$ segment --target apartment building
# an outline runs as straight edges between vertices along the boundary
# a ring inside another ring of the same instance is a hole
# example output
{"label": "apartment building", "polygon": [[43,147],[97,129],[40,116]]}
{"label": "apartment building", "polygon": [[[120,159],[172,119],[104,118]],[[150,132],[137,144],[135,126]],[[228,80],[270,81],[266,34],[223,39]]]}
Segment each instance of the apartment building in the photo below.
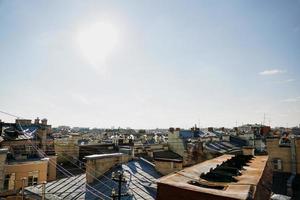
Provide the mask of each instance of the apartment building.
{"label": "apartment building", "polygon": [[40,121],[37,117],[32,124],[32,120],[22,119],[16,119],[15,123],[6,123],[1,121],[0,130],[1,135],[0,150],[0,172],[1,178],[0,185],[1,195],[13,194],[18,192],[23,186],[35,185],[47,181],[51,181],[56,179],[56,158],[54,150],[53,138],[51,136],[51,125],[48,125],[46,118]]}
{"label": "apartment building", "polygon": [[270,162],[274,172],[273,175],[273,182],[278,183],[273,185],[273,190],[277,193],[292,196],[296,198],[300,198],[300,192],[298,188],[300,187],[300,136],[286,133],[281,136],[266,138],[266,144],[267,150],[269,157],[269,162]]}

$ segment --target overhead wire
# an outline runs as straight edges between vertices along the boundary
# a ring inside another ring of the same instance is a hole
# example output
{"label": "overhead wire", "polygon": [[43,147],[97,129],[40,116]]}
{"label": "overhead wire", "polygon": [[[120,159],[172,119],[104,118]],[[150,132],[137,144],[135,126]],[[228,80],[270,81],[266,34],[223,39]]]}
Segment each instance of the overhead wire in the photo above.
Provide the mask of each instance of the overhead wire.
{"label": "overhead wire", "polygon": [[[65,173],[67,172],[73,176],[75,176],[62,167],[60,165],[56,165],[56,166],[60,172],[61,171],[64,175],[69,176]],[[45,157],[45,153],[42,151],[40,150],[42,149],[37,149],[32,145],[33,149],[34,148]],[[96,177],[94,176],[94,178],[105,185],[106,186],[110,188],[111,189],[112,189],[111,187],[101,181]],[[23,133],[26,133],[23,129],[20,123],[19,124],[20,128],[21,128]],[[132,182],[132,184],[139,188],[143,191],[146,192],[138,186]],[[17,117],[14,115],[12,115],[8,113],[4,112],[1,113],[9,114],[11,116]],[[51,160],[49,159],[50,164],[51,164]],[[82,163],[80,160],[76,160],[78,161]],[[139,180],[136,176],[132,174],[134,176]],[[107,178],[104,174],[102,176],[106,177]],[[75,164],[78,168],[79,166]],[[144,199],[142,196],[140,197]],[[30,140],[27,141],[31,142]],[[150,179],[147,180],[151,181]],[[94,189],[96,188],[91,187]],[[60,169],[59,169],[60,167],[62,168]],[[129,188],[129,189],[133,190],[130,188]],[[138,193],[137,194],[140,196]],[[19,116],[18,118],[20,118]],[[89,175],[92,175],[93,176],[92,174]],[[146,193],[148,193],[147,191]],[[102,195],[104,195],[103,193]],[[64,170],[66,171],[63,171]]]}
{"label": "overhead wire", "polygon": [[[56,165],[56,162],[54,165],[56,168],[57,169],[65,175],[65,176],[70,177],[74,176],[73,174],[68,171],[64,168],[59,165]],[[38,150],[28,138],[27,142],[28,141],[30,142],[32,147],[40,154],[44,157],[46,157],[45,151],[44,153],[43,150],[39,149]],[[22,118],[21,117],[8,113],[9,112],[0,111],[1,113],[14,117],[18,119]],[[95,194],[94,192],[87,188],[85,189],[90,192],[94,195],[102,199],[99,195]],[[28,137],[26,134],[26,133],[22,127],[20,123],[21,122],[18,122],[21,129],[24,135]],[[109,198],[110,199],[112,198],[106,195],[95,189],[99,194]],[[54,164],[50,162],[53,160],[49,159],[49,164]]]}
{"label": "overhead wire", "polygon": [[[49,163],[53,165],[54,165],[54,167],[64,174],[66,176],[70,178],[70,177],[74,177],[74,174],[73,174],[61,166],[56,164],[57,163],[51,163],[51,161],[53,160],[49,159]],[[32,143],[32,147],[45,158],[46,157],[48,156],[42,151],[44,150],[38,149],[37,149]],[[86,190],[90,192],[96,196],[102,199],[101,196],[100,196],[96,194],[92,191],[90,189],[86,188]],[[101,195],[107,197],[110,199],[111,199],[111,198],[104,194],[99,191],[95,190]],[[28,141],[31,143],[31,142],[29,139]]]}
{"label": "overhead wire", "polygon": [[[73,175],[73,174],[69,172],[65,169],[62,167],[60,170],[59,168],[62,166],[58,165],[57,164],[58,168],[58,170],[63,172],[64,169],[66,171],[63,173],[67,173],[66,172],[72,175]],[[1,111],[1,113],[7,114],[14,117],[21,118],[15,115],[12,115],[6,112]],[[144,174],[138,173],[141,175],[146,179],[151,182],[153,181],[151,180],[143,175]],[[94,176],[94,178],[100,182],[101,182],[98,178]],[[43,153],[45,157],[45,153],[43,151],[42,153],[40,152],[43,156]],[[33,148],[34,148],[39,152],[38,148],[37,150],[32,144]],[[132,176],[136,177],[139,181],[140,179],[134,175]],[[181,142],[171,142],[174,143],[183,143]],[[80,160],[77,161],[81,162]],[[23,130],[22,130],[23,132],[25,131]],[[103,175],[104,177],[106,176],[104,175]],[[106,185],[105,182],[104,185]],[[21,126],[20,123],[19,125]],[[92,173],[91,175],[93,176]],[[70,150],[69,152],[71,152]],[[64,151],[63,153],[65,153]],[[108,185],[107,187],[109,187]],[[50,163],[50,160],[49,161]]]}

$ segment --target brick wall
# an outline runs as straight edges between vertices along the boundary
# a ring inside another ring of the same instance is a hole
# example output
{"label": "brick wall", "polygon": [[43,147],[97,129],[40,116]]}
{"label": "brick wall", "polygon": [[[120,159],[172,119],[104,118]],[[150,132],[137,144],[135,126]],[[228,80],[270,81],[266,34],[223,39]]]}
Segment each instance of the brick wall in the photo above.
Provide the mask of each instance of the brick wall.
{"label": "brick wall", "polygon": [[91,183],[94,181],[95,177],[99,177],[107,171],[109,170],[117,164],[124,163],[128,162],[128,161],[130,158],[130,156],[125,154],[119,153],[116,153],[112,154],[106,154],[106,156],[98,156],[100,157],[92,156],[87,156],[86,159],[87,159],[86,166],[86,177],[87,183]]}
{"label": "brick wall", "polygon": [[183,166],[182,167],[182,162],[167,161],[155,160],[155,169],[163,175],[166,175],[171,173],[177,171],[181,170]]}
{"label": "brick wall", "polygon": [[269,161],[271,164],[273,160],[276,159],[280,159],[282,162],[282,172],[291,172],[291,151],[290,147],[286,146],[279,147],[279,138],[268,138],[266,143],[267,149],[268,155],[269,153]]}

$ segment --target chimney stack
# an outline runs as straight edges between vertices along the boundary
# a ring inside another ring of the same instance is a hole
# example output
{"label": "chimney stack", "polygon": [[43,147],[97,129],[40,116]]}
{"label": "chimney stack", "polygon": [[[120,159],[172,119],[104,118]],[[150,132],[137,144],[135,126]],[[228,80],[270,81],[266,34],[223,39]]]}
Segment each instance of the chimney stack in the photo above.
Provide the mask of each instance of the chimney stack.
{"label": "chimney stack", "polygon": [[34,122],[34,124],[38,124],[37,125],[39,124],[39,120],[41,120],[37,117]]}
{"label": "chimney stack", "polygon": [[41,120],[42,124],[43,125],[47,125],[47,119],[45,118]]}
{"label": "chimney stack", "polygon": [[254,148],[251,146],[246,146],[242,147],[243,156],[244,155],[250,155],[254,156]]}

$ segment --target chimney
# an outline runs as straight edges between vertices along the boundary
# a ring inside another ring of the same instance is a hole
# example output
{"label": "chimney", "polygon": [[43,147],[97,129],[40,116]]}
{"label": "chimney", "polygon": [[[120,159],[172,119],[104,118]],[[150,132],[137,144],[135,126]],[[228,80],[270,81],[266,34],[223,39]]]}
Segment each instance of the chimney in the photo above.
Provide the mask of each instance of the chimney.
{"label": "chimney", "polygon": [[42,124],[43,125],[47,125],[47,119],[45,118],[41,120]]}
{"label": "chimney", "polygon": [[174,132],[174,128],[172,126],[171,128],[170,126],[169,131],[173,133]]}
{"label": "chimney", "polygon": [[243,156],[244,155],[250,155],[254,156],[254,148],[251,146],[246,146],[242,147]]}
{"label": "chimney", "polygon": [[37,125],[39,124],[39,120],[41,120],[37,117],[34,122],[34,124],[38,124]]}
{"label": "chimney", "polygon": [[208,127],[208,131],[211,132],[213,132],[213,127]]}

